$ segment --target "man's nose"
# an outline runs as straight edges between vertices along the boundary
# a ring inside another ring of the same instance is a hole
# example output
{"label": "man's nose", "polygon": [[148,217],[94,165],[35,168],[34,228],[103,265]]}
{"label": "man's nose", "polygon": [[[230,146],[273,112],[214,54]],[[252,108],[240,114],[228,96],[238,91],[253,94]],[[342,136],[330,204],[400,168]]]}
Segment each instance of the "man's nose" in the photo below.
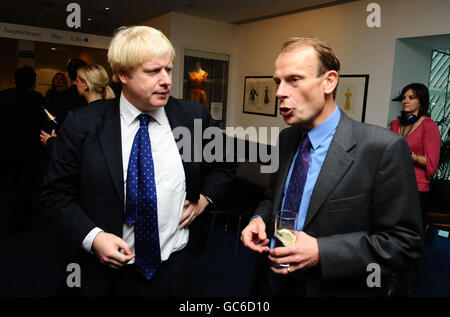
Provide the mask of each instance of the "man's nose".
{"label": "man's nose", "polygon": [[171,72],[168,71],[164,69],[164,70],[161,71],[160,76],[159,82],[163,87],[163,85],[168,86],[166,85],[171,85],[172,77]]}
{"label": "man's nose", "polygon": [[277,86],[276,93],[276,97],[281,100],[285,98],[286,96],[286,87],[284,82],[282,80]]}

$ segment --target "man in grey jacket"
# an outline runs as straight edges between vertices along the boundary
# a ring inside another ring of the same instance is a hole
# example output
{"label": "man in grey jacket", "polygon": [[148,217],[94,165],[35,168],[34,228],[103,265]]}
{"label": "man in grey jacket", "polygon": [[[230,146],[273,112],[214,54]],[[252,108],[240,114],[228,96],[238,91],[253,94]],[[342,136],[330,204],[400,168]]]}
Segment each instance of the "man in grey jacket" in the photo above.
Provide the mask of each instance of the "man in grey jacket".
{"label": "man in grey jacket", "polygon": [[[384,295],[386,286],[383,277],[390,272],[400,269],[419,257],[423,246],[420,207],[414,174],[406,140],[384,129],[360,123],[349,118],[336,106],[335,91],[338,83],[340,63],[330,47],[320,40],[307,38],[293,38],[284,44],[275,64],[274,79],[277,85],[277,97],[280,103],[280,112],[285,122],[292,126],[279,133],[280,168],[272,175],[266,194],[266,198],[258,207],[255,216],[242,232],[241,239],[246,247],[261,254],[257,261],[251,295],[276,296],[361,296]],[[274,248],[269,245],[273,232],[275,213],[283,208],[298,211],[295,235],[295,244],[291,246]],[[273,264],[289,264],[289,267],[278,267]]]}

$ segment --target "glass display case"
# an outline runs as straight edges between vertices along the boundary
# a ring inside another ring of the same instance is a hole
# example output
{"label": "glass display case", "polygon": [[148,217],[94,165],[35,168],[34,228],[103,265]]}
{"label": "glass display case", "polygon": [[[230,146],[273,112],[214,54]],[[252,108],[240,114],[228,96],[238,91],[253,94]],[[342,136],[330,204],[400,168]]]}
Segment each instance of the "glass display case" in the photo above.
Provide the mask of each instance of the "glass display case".
{"label": "glass display case", "polygon": [[227,99],[228,87],[229,55],[186,49],[184,53],[183,92],[183,99],[204,104],[209,111],[214,120],[216,120],[220,128],[224,129],[226,125]]}

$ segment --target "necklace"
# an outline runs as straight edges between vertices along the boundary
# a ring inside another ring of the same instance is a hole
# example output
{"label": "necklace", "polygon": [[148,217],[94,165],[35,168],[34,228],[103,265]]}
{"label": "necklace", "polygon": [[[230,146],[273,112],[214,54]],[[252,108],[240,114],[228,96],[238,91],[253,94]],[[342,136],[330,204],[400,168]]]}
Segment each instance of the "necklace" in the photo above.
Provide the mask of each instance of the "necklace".
{"label": "necklace", "polygon": [[415,124],[411,124],[413,125],[410,125],[408,130],[404,133],[406,129],[407,126],[406,125],[402,125],[400,131],[400,135],[405,137],[409,135],[411,131]]}

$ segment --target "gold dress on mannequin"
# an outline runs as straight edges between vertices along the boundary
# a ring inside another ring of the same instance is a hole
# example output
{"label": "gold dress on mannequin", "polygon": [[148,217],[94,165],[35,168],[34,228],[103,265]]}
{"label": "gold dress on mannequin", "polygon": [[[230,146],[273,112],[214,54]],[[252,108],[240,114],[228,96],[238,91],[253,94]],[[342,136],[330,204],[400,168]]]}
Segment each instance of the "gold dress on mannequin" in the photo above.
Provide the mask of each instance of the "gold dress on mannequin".
{"label": "gold dress on mannequin", "polygon": [[203,103],[208,110],[209,106],[208,101],[205,90],[208,73],[201,69],[189,72],[189,90],[188,94],[187,99],[194,102]]}

